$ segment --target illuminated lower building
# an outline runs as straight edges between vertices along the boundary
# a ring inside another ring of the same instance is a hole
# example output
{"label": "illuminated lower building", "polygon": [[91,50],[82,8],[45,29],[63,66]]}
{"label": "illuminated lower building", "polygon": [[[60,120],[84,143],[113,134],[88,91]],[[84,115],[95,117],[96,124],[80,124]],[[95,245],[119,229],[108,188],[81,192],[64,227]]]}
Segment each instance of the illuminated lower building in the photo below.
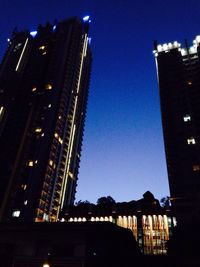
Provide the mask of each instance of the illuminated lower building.
{"label": "illuminated lower building", "polygon": [[8,41],[8,47],[0,68],[0,191],[0,221],[57,221],[59,213],[65,205],[73,204],[75,197],[85,118],[91,66],[91,54],[89,43],[88,30],[90,21],[88,16],[81,20],[75,17],[52,25],[48,23],[44,26],[39,25],[37,31],[31,31],[13,32],[12,36]]}
{"label": "illuminated lower building", "polygon": [[162,120],[165,148],[169,182],[172,205],[176,208],[177,218],[188,220],[195,216],[200,216],[200,36],[197,36],[191,47],[185,41],[185,47],[183,47],[177,42],[160,45],[155,43],[154,53],[156,60],[158,76]]}
{"label": "illuminated lower building", "polygon": [[120,226],[131,230],[140,248],[142,253],[146,255],[167,255],[167,242],[172,235],[172,231],[176,225],[176,219],[173,214],[169,206],[165,208],[161,207],[158,201],[153,196],[148,190],[143,196],[145,197],[137,201],[133,201],[127,202],[102,205],[96,205],[89,203],[84,203],[77,206],[69,206],[66,212],[61,219],[61,221],[74,222],[111,222]]}

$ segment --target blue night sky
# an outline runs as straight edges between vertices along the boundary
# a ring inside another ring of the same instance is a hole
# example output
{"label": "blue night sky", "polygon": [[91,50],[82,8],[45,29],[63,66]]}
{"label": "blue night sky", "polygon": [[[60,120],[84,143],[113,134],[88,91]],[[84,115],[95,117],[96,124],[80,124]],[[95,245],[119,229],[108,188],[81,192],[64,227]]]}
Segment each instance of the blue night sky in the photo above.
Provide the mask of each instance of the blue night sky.
{"label": "blue night sky", "polygon": [[72,16],[82,17],[89,14],[92,20],[90,34],[92,38],[93,62],[90,91],[84,138],[82,155],[76,200],[88,200],[95,203],[99,197],[110,195],[117,201],[128,201],[141,198],[145,191],[150,190],[158,199],[169,194],[162,133],[158,89],[154,57],[152,53],[153,47],[153,40],[157,39],[161,43],[176,41],[183,43],[186,37],[191,44],[194,37],[200,33],[200,0],[170,0],[166,1],[154,0],[62,0],[55,1],[49,0],[36,0],[10,0],[1,3],[0,29],[0,53],[1,59],[6,47],[6,39],[10,37],[12,31],[15,26],[20,30],[26,29],[35,30],[39,23],[44,24],[48,21],[53,23],[54,19],[60,20]]}

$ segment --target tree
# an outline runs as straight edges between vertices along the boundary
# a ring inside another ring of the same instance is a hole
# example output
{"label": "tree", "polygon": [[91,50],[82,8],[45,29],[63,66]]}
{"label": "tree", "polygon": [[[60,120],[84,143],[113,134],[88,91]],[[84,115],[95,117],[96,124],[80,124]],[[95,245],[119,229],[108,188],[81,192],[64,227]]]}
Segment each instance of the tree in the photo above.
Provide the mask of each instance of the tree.
{"label": "tree", "polygon": [[87,200],[84,201],[80,200],[74,204],[76,205],[74,206],[78,206],[87,205],[91,203]]}
{"label": "tree", "polygon": [[112,204],[116,203],[114,199],[110,196],[106,196],[108,197],[102,197],[98,198],[97,203],[99,205],[103,205]]}

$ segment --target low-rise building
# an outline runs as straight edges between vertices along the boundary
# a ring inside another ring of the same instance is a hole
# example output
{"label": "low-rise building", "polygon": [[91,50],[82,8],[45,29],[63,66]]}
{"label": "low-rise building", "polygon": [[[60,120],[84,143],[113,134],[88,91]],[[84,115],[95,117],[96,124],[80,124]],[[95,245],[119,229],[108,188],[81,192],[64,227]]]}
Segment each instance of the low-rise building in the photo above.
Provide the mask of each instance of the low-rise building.
{"label": "low-rise building", "polygon": [[120,203],[110,202],[102,204],[81,203],[76,206],[68,206],[65,213],[61,219],[61,221],[74,222],[111,222],[116,224],[119,226],[130,229],[138,243],[143,254],[157,255],[160,254],[167,254],[167,242],[172,234],[172,230],[176,225],[176,220],[169,206],[165,207],[161,207],[159,201],[154,198],[153,194],[147,191],[140,200]]}

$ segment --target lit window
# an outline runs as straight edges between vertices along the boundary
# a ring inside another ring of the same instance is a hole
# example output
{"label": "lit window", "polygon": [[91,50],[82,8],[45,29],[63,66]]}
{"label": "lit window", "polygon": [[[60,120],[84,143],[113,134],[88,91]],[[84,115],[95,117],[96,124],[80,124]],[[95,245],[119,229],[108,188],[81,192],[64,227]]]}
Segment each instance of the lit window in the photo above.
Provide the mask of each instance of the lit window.
{"label": "lit window", "polygon": [[190,80],[188,81],[187,82],[188,85],[192,85],[192,81]]}
{"label": "lit window", "polygon": [[50,84],[46,84],[45,88],[48,90],[52,90],[52,85]]}
{"label": "lit window", "polygon": [[43,138],[44,134],[44,133],[42,133],[41,135]]}
{"label": "lit window", "polygon": [[26,199],[24,202],[24,205],[27,205],[28,201]]}
{"label": "lit window", "polygon": [[63,141],[59,136],[58,140],[61,145],[63,142]]}
{"label": "lit window", "polygon": [[46,55],[48,53],[46,51],[42,53],[42,55]]}
{"label": "lit window", "polygon": [[28,161],[27,165],[31,167],[34,165],[33,161],[29,160],[31,161]]}
{"label": "lit window", "polygon": [[53,165],[53,169],[56,169],[56,164],[54,163]]}
{"label": "lit window", "polygon": [[32,92],[36,91],[37,89],[38,88],[34,87],[32,88]]}
{"label": "lit window", "polygon": [[200,171],[200,165],[193,165],[192,167],[193,171]]}
{"label": "lit window", "polygon": [[57,132],[56,134],[55,132],[54,137],[57,138],[59,137]]}
{"label": "lit window", "polygon": [[63,117],[61,115],[57,118],[61,119]]}
{"label": "lit window", "polygon": [[42,267],[49,267],[51,266],[47,263],[44,263]]}
{"label": "lit window", "polygon": [[51,104],[50,105],[49,103],[48,108],[51,108]]}
{"label": "lit window", "polygon": [[183,118],[184,122],[192,121],[191,120],[191,116],[189,115],[185,115]]}
{"label": "lit window", "polygon": [[45,46],[41,46],[40,45],[39,50],[44,50],[45,48]]}
{"label": "lit window", "polygon": [[53,164],[53,160],[49,160],[49,165],[52,166]]}
{"label": "lit window", "polygon": [[20,215],[20,210],[15,210],[14,212],[13,210],[12,217],[19,217]]}
{"label": "lit window", "polygon": [[4,111],[4,107],[2,105],[0,108],[0,122],[3,116]]}
{"label": "lit window", "polygon": [[69,171],[69,175],[73,180],[73,176],[74,177],[72,172]]}
{"label": "lit window", "polygon": [[41,133],[42,129],[38,127],[35,129],[36,134],[37,133]]}
{"label": "lit window", "polygon": [[23,190],[26,190],[27,186],[26,184],[22,184],[21,187]]}
{"label": "lit window", "polygon": [[192,137],[188,138],[187,141],[188,145],[195,144],[196,144],[196,142],[194,138]]}

